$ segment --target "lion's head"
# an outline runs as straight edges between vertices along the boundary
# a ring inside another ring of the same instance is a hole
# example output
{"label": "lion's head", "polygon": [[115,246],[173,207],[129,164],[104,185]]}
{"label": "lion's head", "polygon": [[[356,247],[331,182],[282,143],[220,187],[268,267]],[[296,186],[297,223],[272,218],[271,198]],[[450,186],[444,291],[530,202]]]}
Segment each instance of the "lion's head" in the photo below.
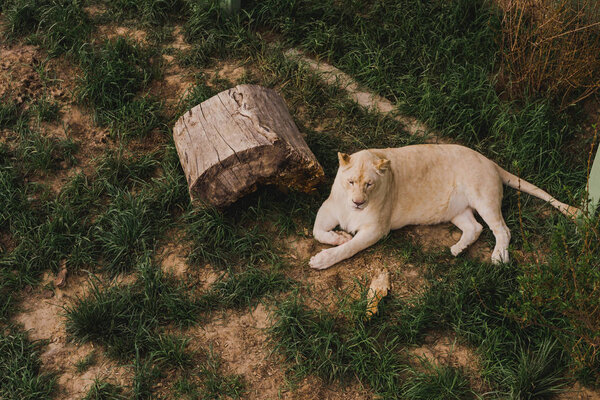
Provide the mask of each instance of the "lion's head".
{"label": "lion's head", "polygon": [[390,163],[387,159],[381,158],[369,151],[361,151],[350,155],[342,153],[338,153],[339,163],[338,177],[337,178],[347,196],[349,206],[353,209],[358,210],[364,209],[369,205],[369,200],[377,197],[381,192],[386,190],[387,180],[383,178],[388,174]]}

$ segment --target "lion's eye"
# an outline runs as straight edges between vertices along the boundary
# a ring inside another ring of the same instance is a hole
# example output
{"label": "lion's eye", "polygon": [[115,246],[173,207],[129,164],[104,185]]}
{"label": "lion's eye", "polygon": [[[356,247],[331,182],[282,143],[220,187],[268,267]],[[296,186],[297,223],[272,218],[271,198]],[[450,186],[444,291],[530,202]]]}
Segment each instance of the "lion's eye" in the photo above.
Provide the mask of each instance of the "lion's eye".
{"label": "lion's eye", "polygon": [[366,185],[367,188],[372,186],[373,184],[371,182],[367,182]]}
{"label": "lion's eye", "polygon": [[348,182],[350,185],[354,185],[354,181],[353,180],[349,180]]}

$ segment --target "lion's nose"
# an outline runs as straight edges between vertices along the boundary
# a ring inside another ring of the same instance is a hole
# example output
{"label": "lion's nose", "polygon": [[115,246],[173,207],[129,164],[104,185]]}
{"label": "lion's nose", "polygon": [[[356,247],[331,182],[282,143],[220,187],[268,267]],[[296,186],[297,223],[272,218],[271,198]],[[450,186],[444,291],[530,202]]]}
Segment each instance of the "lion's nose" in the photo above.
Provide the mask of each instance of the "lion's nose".
{"label": "lion's nose", "polygon": [[353,199],[353,202],[357,207],[365,203],[365,201],[354,201]]}

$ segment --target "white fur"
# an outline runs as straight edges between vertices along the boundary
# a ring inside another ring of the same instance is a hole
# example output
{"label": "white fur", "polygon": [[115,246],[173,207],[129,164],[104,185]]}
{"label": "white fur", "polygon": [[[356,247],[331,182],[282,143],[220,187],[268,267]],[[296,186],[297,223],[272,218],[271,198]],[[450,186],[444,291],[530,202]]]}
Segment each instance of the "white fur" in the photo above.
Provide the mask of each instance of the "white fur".
{"label": "white fur", "polygon": [[[503,183],[545,200],[565,214],[571,216],[579,210],[558,201],[544,191],[504,170],[481,154],[462,146],[454,145],[416,145],[399,148],[363,150],[352,155],[339,154],[340,164],[330,195],[318,211],[313,232],[314,238],[320,242],[337,246],[321,251],[310,259],[310,267],[318,269],[325,269],[374,244],[391,230],[414,224],[433,224],[450,221],[462,231],[461,239],[451,247],[451,253],[456,257],[478,238],[483,228],[475,219],[473,211],[477,212],[492,230],[497,242],[491,256],[492,263],[508,262],[510,234],[501,213],[501,203],[503,192]],[[333,231],[338,226],[344,231]]]}

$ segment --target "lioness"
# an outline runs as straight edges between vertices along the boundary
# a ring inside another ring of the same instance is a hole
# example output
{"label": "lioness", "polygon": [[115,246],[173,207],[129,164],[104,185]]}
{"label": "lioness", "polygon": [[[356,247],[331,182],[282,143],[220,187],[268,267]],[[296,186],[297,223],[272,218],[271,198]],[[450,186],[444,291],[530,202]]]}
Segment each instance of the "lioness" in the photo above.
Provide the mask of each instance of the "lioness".
{"label": "lioness", "polygon": [[[314,238],[320,242],[337,246],[322,251],[311,258],[309,263],[312,268],[325,269],[374,244],[391,230],[414,224],[433,224],[450,221],[462,231],[461,239],[450,248],[452,255],[457,256],[478,238],[482,230],[482,225],[478,223],[473,214],[474,209],[493,231],[496,242],[491,258],[493,263],[509,262],[508,247],[511,235],[501,213],[501,203],[503,192],[503,183],[548,202],[567,216],[574,216],[579,210],[557,200],[541,189],[509,173],[487,158],[475,151],[459,145],[432,145],[428,144],[397,148],[364,150],[350,155],[338,153],[339,167],[330,195],[318,211],[313,232]],[[345,232],[333,231],[338,226]]]}

